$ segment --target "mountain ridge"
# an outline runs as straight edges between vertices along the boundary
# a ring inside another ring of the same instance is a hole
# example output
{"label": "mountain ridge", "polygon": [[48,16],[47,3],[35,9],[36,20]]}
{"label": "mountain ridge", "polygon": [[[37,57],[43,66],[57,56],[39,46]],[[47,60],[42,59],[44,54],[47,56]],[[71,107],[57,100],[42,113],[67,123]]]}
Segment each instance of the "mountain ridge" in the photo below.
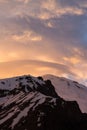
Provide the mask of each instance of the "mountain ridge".
{"label": "mountain ridge", "polygon": [[[48,79],[44,80],[44,78],[39,76],[40,77],[34,77],[30,75],[23,75],[25,76],[21,76],[13,78],[2,80],[0,80],[0,129],[3,130],[20,130],[18,129],[25,130],[54,130],[58,129],[63,130],[75,130],[79,129],[80,130],[87,129],[87,114],[81,112],[81,108],[80,110],[78,103],[74,100],[75,101],[67,101],[61,97],[59,95],[56,90],[54,85],[53,85],[52,81]],[[1,89],[3,85],[3,89],[1,91]],[[7,85],[8,91],[6,88]],[[62,81],[62,82],[66,83],[63,81]]]}
{"label": "mountain ridge", "polygon": [[82,112],[84,113],[86,112],[87,114],[87,87],[83,86],[85,85],[80,84],[76,81],[71,80],[63,77],[59,77],[52,75],[44,75],[43,78],[45,80],[49,79],[49,81],[50,79],[52,83],[55,88],[55,90],[59,96],[63,98],[64,100],[69,101],[77,101],[77,102],[79,105]]}

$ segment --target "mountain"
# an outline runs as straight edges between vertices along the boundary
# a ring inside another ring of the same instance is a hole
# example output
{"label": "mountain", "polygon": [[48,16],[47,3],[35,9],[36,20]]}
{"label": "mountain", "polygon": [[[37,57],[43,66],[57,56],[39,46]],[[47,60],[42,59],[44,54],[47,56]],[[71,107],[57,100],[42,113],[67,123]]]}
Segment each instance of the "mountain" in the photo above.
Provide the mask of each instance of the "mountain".
{"label": "mountain", "polygon": [[[0,130],[20,130],[18,129],[25,130],[86,130],[87,128],[87,115],[86,113],[82,113],[82,111],[79,107],[78,103],[77,101],[70,98],[70,100],[65,100],[62,95],[61,96],[60,97],[60,92],[62,90],[63,91],[62,85],[63,86],[67,87],[66,84],[68,80],[63,78],[58,78],[51,75],[46,75],[42,77],[34,77],[29,75],[25,76],[13,77],[15,78],[1,79],[0,82]],[[75,93],[80,93],[86,90],[85,86],[78,84],[79,87],[71,85],[67,86],[71,88],[70,89],[68,93],[71,91],[72,92],[74,92],[74,88],[77,92]],[[62,83],[58,85],[59,79],[61,79]],[[60,91],[56,87],[60,88],[61,87],[62,88]],[[69,83],[74,82],[69,80]],[[70,95],[74,95],[75,94],[71,93]],[[64,91],[66,90],[68,91],[65,87]],[[61,94],[62,94],[64,93],[62,91]],[[50,78],[51,76],[51,80],[49,80]],[[55,81],[55,85],[54,83],[53,81]],[[68,95],[67,94],[68,99],[69,99]],[[77,87],[78,89],[75,88]]]}
{"label": "mountain", "polygon": [[83,113],[87,113],[87,87],[83,85],[78,83],[78,82],[67,79],[63,77],[59,77],[52,75],[45,75],[43,76],[44,80],[49,80],[47,79],[51,80],[51,81],[55,88],[56,93],[61,97],[67,101],[77,101],[77,104],[78,102],[80,108]]}

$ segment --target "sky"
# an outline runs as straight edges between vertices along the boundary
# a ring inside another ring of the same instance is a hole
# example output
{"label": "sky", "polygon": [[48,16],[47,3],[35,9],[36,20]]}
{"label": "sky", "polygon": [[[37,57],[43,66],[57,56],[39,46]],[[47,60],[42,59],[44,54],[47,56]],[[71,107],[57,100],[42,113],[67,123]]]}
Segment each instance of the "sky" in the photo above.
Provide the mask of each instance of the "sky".
{"label": "sky", "polygon": [[0,78],[13,77],[13,76],[29,74],[36,76],[38,75],[51,74],[56,75],[61,77],[61,76],[76,80],[82,83],[87,84],[87,0],[0,0]]}

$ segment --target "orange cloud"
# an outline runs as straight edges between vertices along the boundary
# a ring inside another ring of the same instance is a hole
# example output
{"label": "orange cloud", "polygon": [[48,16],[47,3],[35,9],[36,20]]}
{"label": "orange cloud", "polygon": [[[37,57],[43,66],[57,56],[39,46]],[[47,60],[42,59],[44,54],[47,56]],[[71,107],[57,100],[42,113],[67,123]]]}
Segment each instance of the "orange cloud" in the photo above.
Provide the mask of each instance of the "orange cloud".
{"label": "orange cloud", "polygon": [[80,61],[81,60],[77,58],[79,57],[68,57],[70,58],[64,57],[63,59],[67,62],[74,64],[78,64]]}
{"label": "orange cloud", "polygon": [[21,41],[25,43],[29,41],[41,41],[42,39],[42,37],[34,32],[32,31],[24,31],[23,34],[19,35],[17,35],[17,34],[12,36],[12,39],[16,41],[21,42]]}
{"label": "orange cloud", "polygon": [[[43,1],[41,6],[43,10],[40,15],[39,17],[42,19],[48,19],[54,17],[59,17],[66,14],[79,15],[80,15],[84,14],[84,10],[82,8],[71,6],[64,6],[62,7],[58,1],[54,0],[46,0],[44,1]],[[45,11],[46,8],[47,11]]]}
{"label": "orange cloud", "polygon": [[39,0],[33,1],[35,0],[11,0],[13,1],[5,0],[0,0],[0,55],[0,76],[3,77],[7,77],[17,75],[25,74],[42,75],[48,73],[56,74],[56,75],[68,77],[82,81],[86,80],[87,76],[86,72],[87,70],[87,60],[86,62],[87,54],[87,39],[83,37],[86,35],[86,25],[87,21],[86,18],[87,8],[86,10],[87,3],[85,0],[73,1],[75,0],[71,1],[65,0],[61,2],[61,0],[45,0],[43,1]]}

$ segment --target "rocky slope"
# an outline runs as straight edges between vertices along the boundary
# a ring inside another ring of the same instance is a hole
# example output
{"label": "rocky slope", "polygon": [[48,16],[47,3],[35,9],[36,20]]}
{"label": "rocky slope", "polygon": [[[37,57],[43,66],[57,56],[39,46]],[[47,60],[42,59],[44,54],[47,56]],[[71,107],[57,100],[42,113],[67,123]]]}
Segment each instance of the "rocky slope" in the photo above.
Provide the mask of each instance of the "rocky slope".
{"label": "rocky slope", "polygon": [[87,87],[86,87],[83,85],[78,83],[78,82],[67,79],[63,77],[59,77],[52,75],[45,75],[43,76],[44,80],[48,80],[47,79],[51,80],[51,81],[55,88],[56,93],[61,97],[67,101],[77,101],[77,104],[78,102],[80,108],[83,113],[87,113]]}

